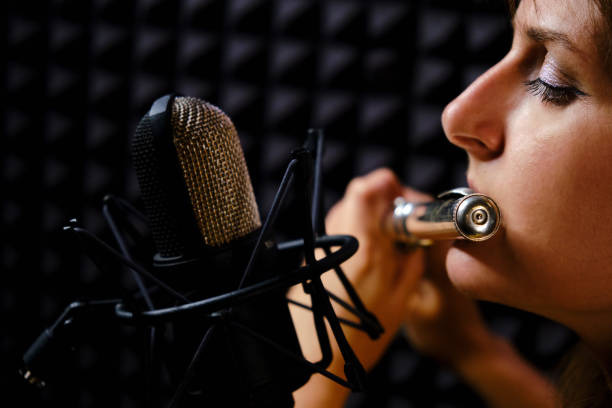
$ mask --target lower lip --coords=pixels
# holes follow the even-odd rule
[[[502,239],[503,234],[504,236],[503,225],[493,236],[483,241],[471,241],[467,239],[457,239],[452,242],[452,246],[455,246],[460,249],[472,249],[482,247],[488,247],[492,245],[496,241]]]
[[[462,257],[475,258],[479,258],[485,254],[489,253],[493,250],[486,245],[486,241],[480,242],[474,242],[464,239],[458,239],[453,242],[449,249],[449,252],[456,251],[455,257],[458,254],[462,254]]]

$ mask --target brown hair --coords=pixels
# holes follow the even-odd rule
[[[603,28],[598,34],[598,45],[603,58],[604,63],[609,73],[612,72],[612,40],[611,42],[612,34],[612,2],[608,0],[595,0],[603,17]]]
[[[605,374],[598,362],[589,349],[584,344],[579,343],[565,357],[558,368],[556,385],[558,390],[563,407],[574,408],[601,408],[612,407],[612,393],[608,386]]]

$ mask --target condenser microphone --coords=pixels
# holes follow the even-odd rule
[[[157,99],[137,127],[132,146],[132,156],[146,213],[149,219],[157,252],[155,261],[160,266],[188,260],[199,253],[202,247],[219,248],[248,235],[261,226],[261,222],[248,171],[236,130],[230,119],[217,107],[193,97],[168,96]]]
[[[154,274],[195,299],[204,299],[237,290],[260,229],[261,222],[246,164],[236,129],[229,118],[219,108],[197,98],[167,95],[156,100],[137,128],[132,145],[132,156],[146,214],[148,218],[156,250],[153,260]],[[194,405],[217,403],[246,406],[292,406],[291,392],[306,382],[309,375],[260,341],[227,327],[211,333],[205,359],[191,382],[189,397]],[[283,291],[278,290],[260,299],[225,310],[232,319],[265,335],[297,355],[302,355]],[[175,323],[170,353],[176,354],[177,372],[183,372],[208,326],[204,322],[200,325]],[[291,268],[275,259],[274,248],[271,244],[248,276],[247,284],[255,284]]]
[[[410,245],[429,246],[436,240],[465,239],[475,242],[481,242],[489,239],[497,233],[501,224],[501,215],[497,204],[488,196],[475,192],[468,188],[461,187],[439,194],[436,200],[429,202],[408,202],[400,197],[395,200],[393,211],[388,214],[383,221],[383,229],[390,235],[398,241]]]
[[[219,108],[197,98],[167,95],[157,99],[138,124],[132,143],[131,154],[145,215],[125,200],[109,195],[104,200],[103,213],[118,247],[114,248],[72,220],[64,229],[100,270],[115,274],[118,265],[128,269],[138,288],[122,292],[121,298],[71,303],[52,327],[44,331],[24,355],[22,376],[30,383],[42,386],[59,358],[58,350],[73,344],[73,336],[83,328],[74,321],[118,321],[146,329],[144,380],[145,400],[164,402],[165,384],[171,388],[170,408],[212,406],[293,407],[292,393],[317,373],[358,392],[365,387],[366,373],[342,331],[343,324],[365,332],[375,340],[384,330],[374,315],[368,311],[339,266],[357,252],[358,240],[348,235],[326,235],[323,222],[321,169],[324,132],[310,129],[304,146],[293,151],[264,223],[261,219],[235,126]],[[322,355],[315,363],[304,359],[287,303],[311,310]],[[293,240],[276,243],[272,238],[280,211],[291,211]],[[332,270],[342,282],[349,302],[325,290],[320,275]],[[326,370],[333,358],[329,326],[344,361],[344,378]],[[287,288],[300,283],[310,296],[310,305],[286,299]],[[337,317],[332,301],[352,314],[356,320]],[[324,250],[326,257],[315,258],[315,249]],[[168,376],[156,376],[158,370],[164,369]]]

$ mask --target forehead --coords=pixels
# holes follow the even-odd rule
[[[525,34],[532,29],[541,31],[561,34],[567,38],[578,54],[590,63],[603,67],[602,46],[602,38],[605,43],[609,42],[608,36],[602,37],[603,21],[600,11],[594,0],[522,0],[513,18],[514,29]]]
[[[522,0],[514,17],[514,23],[516,28],[524,28],[524,26],[537,27],[562,32],[571,37],[573,41],[582,42],[586,45],[594,42],[594,36],[601,21],[601,15],[596,5],[594,0]]]

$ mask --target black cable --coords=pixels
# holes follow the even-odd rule
[[[266,294],[273,291],[289,287],[309,279],[316,277],[329,270],[339,263],[343,262],[355,253],[357,249],[357,241],[353,236],[337,235],[317,238],[317,245],[340,246],[338,250],[310,265],[300,267],[289,273],[262,281],[244,288],[205,299],[173,307],[140,312],[135,314],[128,310],[121,304],[117,304],[115,311],[117,316],[128,321],[133,321],[144,324],[159,324],[170,321],[180,315],[187,313],[196,313],[204,315],[238,304],[243,303],[257,296]]]
[[[313,183],[312,213],[313,229],[318,237],[319,236],[325,235],[325,225],[323,217],[322,180],[322,161],[324,136],[322,130],[314,130],[311,132],[316,133],[315,146],[316,144],[315,153]]]
[[[321,368],[317,365],[295,354],[258,333],[243,325],[234,321],[229,321],[228,324],[241,330],[255,338],[267,344],[283,354],[304,365],[326,377],[348,388],[354,389],[346,380],[332,373]]]
[[[136,209],[132,204],[125,200],[119,197],[109,194],[103,198],[106,200],[112,200],[113,203],[130,214],[138,218],[140,222],[147,224],[148,220],[144,214]]]
[[[152,406],[153,397],[152,396],[152,375],[155,362],[156,327],[149,327],[146,334],[145,349],[145,402],[146,406]],[[107,195],[102,209],[103,215],[107,222],[123,256],[128,260],[134,262],[134,260],[127,246],[111,212],[111,204],[117,204],[113,196]],[[145,301],[148,310],[153,310],[155,307],[150,295],[140,275],[132,268],[127,267],[137,285],[138,289]]]
[[[356,310],[360,310],[358,316],[366,317],[367,325],[366,330],[372,339],[378,338],[384,331],[384,329],[374,314],[370,313],[366,308],[356,291],[344,273],[340,266],[336,266],[334,270],[354,305]],[[324,247],[324,252],[328,255],[331,251],[329,247]]]
[[[280,205],[282,202],[288,189],[291,185],[293,180],[293,174],[295,167],[297,164],[297,160],[293,159],[290,162],[283,176],[280,186],[275,195],[272,206],[268,213],[265,221],[258,238],[242,277],[238,289],[243,287],[247,278],[253,267],[256,259],[262,247],[264,239],[268,232],[269,227],[273,224],[280,210]]]
[[[196,366],[200,359],[203,351],[213,332],[217,325],[213,323],[206,331],[185,373],[184,379],[179,385],[170,403],[169,408],[174,408],[179,402],[191,380],[195,371]]]
[[[110,212],[109,204],[114,202],[112,196],[107,196],[107,202],[104,204],[102,209],[104,217],[111,230],[111,232],[117,243],[121,252],[125,258],[134,263],[134,261],[112,215]],[[154,305],[147,289],[139,274],[132,268],[128,267],[128,270],[131,272],[132,276],[136,283],[139,290],[142,295],[149,310],[154,309]]]
[[[344,318],[338,317],[338,320],[343,324],[352,327],[356,329],[362,329],[362,325],[358,323]],[[287,298],[288,303],[294,304],[295,305],[301,308],[311,311],[313,311],[312,307],[302,303],[289,298]]]
[[[335,302],[344,308],[349,311],[364,322],[359,326],[363,328],[365,326],[362,324],[375,326],[380,324],[376,321],[372,320],[369,314],[364,313],[360,310],[354,307],[347,302],[340,298],[336,295],[329,291],[327,291],[330,298]]]
[[[66,228],[78,234],[79,237],[84,238],[96,245],[108,255],[123,264],[133,269],[142,276],[152,281],[169,294],[179,300],[185,303],[190,303],[189,299],[160,280],[136,263],[124,257],[113,248],[85,229],[75,226],[67,226]]]

